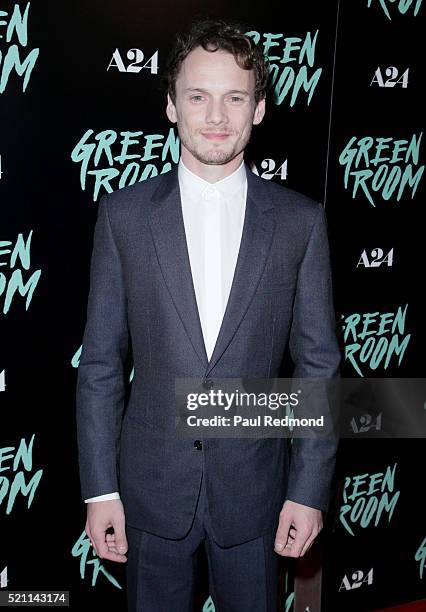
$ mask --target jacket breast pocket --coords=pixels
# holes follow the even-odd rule
[[[284,292],[293,293],[295,285],[295,280],[291,278],[282,279],[276,279],[268,276],[261,279],[257,288],[257,293],[267,293]]]

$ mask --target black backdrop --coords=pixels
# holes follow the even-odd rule
[[[346,376],[424,377],[425,326],[423,208],[422,36],[423,0],[285,1],[278,6],[222,1],[144,3],[133,0],[60,3],[36,0],[30,3],[2,0],[0,7],[0,403],[0,589],[70,589],[71,608],[108,603],[118,610],[125,610],[124,569],[94,557],[84,533],[85,507],[80,498],[75,433],[75,381],[85,317],[93,232],[99,198],[104,192],[168,169],[179,157],[176,133],[166,119],[161,77],[173,36],[198,15],[243,20],[270,57],[273,66],[265,122],[254,130],[248,153],[256,171],[325,203],[329,226],[336,309]],[[339,453],[332,508],[328,517],[322,609],[360,611],[425,597],[426,530],[422,497],[424,486],[424,440],[352,440],[343,440]],[[399,312],[406,312],[393,332],[378,334],[380,315]],[[200,576],[199,609],[211,610],[204,575]],[[291,579],[281,604],[283,611],[292,608]],[[368,351],[387,346],[383,357],[371,362]],[[362,337],[362,317],[370,312],[368,336]],[[360,323],[347,334],[353,315],[360,314]],[[388,472],[387,487],[377,474]],[[353,490],[358,475],[364,484]]]

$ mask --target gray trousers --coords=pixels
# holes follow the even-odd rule
[[[177,540],[166,539],[125,525],[129,546],[127,568],[127,586],[128,612],[192,612],[194,608],[194,596],[196,583],[197,549],[203,544],[206,550],[209,572],[209,590],[216,612],[277,612],[278,571],[278,555],[274,552],[275,528],[260,537],[241,544],[225,548],[219,546],[213,538],[208,509],[204,479],[202,478],[197,506],[191,529],[184,538]]]

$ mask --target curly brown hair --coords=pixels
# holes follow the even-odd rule
[[[187,32],[178,35],[174,46],[169,57],[165,75],[167,90],[174,104],[176,100],[176,80],[179,74],[182,63],[192,50],[200,46],[207,51],[212,52],[223,50],[232,54],[240,67],[246,70],[254,70],[255,78],[255,98],[256,104],[265,97],[268,77],[268,69],[267,60],[260,47],[256,45],[252,39],[244,33],[249,29],[240,24],[221,20],[204,19],[195,21]]]

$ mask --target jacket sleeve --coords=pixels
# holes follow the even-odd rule
[[[90,287],[87,306],[87,318],[83,336],[83,344],[78,369],[76,391],[76,415],[79,464],[82,498],[86,499],[119,490],[118,473],[118,453],[125,394],[124,368],[128,347],[127,306],[120,258],[113,235],[108,210],[109,199],[106,194],[100,200],[95,228],[90,268]]]
[[[296,294],[293,310],[293,319],[290,334],[289,348],[295,367],[293,375],[295,379],[311,378],[322,379],[338,378],[341,356],[336,335],[336,324],[333,303],[332,284],[326,219],[323,206],[318,203],[318,209],[299,271]],[[299,503],[326,511],[329,505],[330,487],[333,475],[338,442],[336,438],[315,437],[298,437],[293,438],[289,478],[286,498]],[[318,399],[327,408],[327,396]]]

